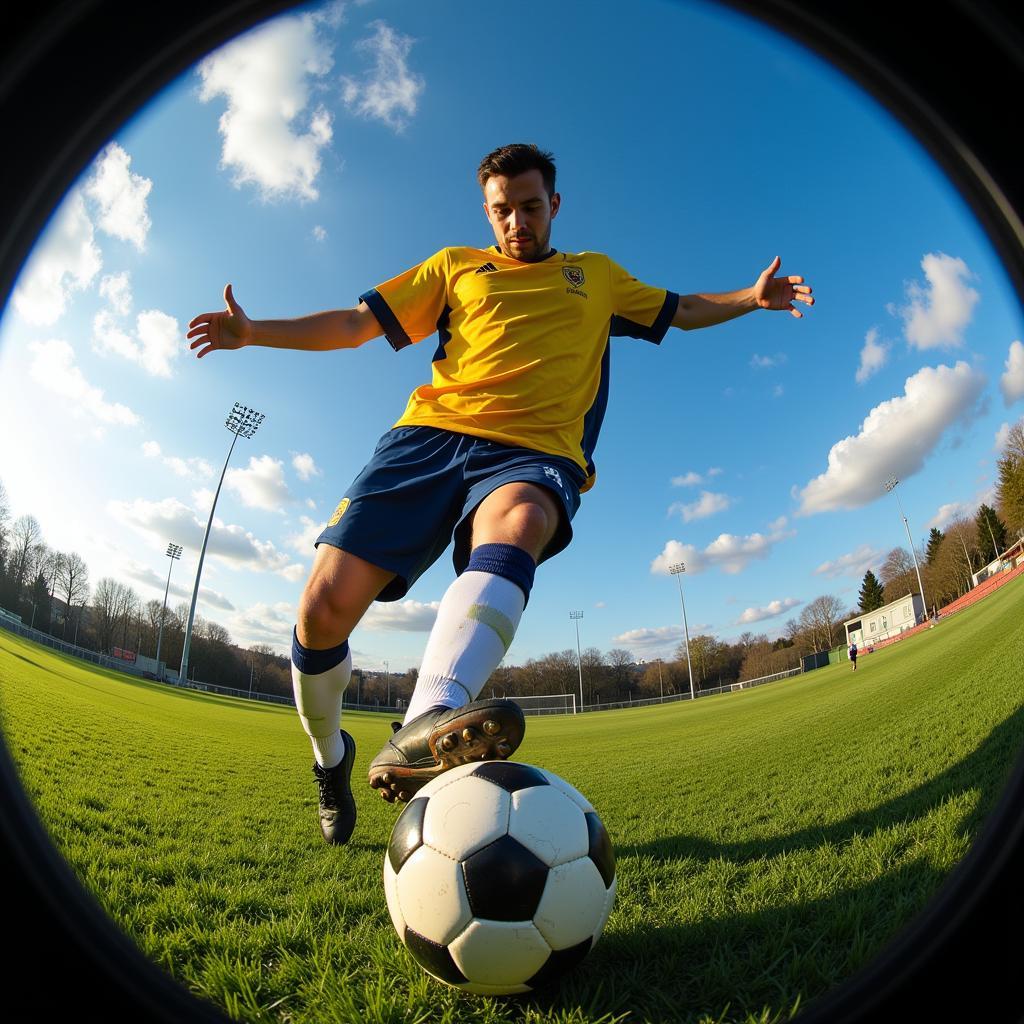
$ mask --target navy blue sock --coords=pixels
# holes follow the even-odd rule
[[[344,660],[348,653],[349,647],[347,640],[332,648],[324,650],[314,650],[306,648],[298,641],[297,632],[293,627],[293,637],[291,655],[291,660],[298,670],[306,674],[319,674],[332,668]]]
[[[465,571],[480,571],[503,577],[520,587],[527,603],[533,585],[536,568],[536,564],[530,554],[524,550],[511,544],[499,543],[481,544],[473,550]]]

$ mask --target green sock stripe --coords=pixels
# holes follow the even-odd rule
[[[501,641],[506,652],[511,644],[515,633],[515,625],[506,615],[489,606],[481,604],[473,604],[468,611],[468,617],[489,626],[498,636]]]

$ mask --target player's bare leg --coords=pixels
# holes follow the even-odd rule
[[[555,533],[561,511],[556,500],[545,488],[527,483],[513,483],[497,488],[480,503],[471,519],[471,557],[465,571],[456,579],[445,594],[425,652],[416,688],[403,724],[393,723],[395,734],[370,766],[369,783],[387,800],[407,800],[424,784],[456,765],[472,761],[508,758],[522,742],[526,724],[520,708],[511,700],[475,700],[511,643],[529,594],[537,561]]]
[[[343,696],[351,676],[351,657],[347,643],[349,635],[372,602],[394,574],[328,544],[320,544],[301,600],[292,647],[292,673],[294,697],[303,727],[312,742],[315,759],[313,770],[319,789],[319,813],[321,829],[327,843],[342,844],[348,841],[355,825],[356,813],[350,782],[356,747],[351,735],[339,728]]]

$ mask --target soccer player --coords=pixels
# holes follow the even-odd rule
[[[431,382],[415,389],[398,423],[382,437],[370,461],[347,490],[317,541],[314,564],[302,595],[292,645],[293,689],[301,722],[313,745],[322,831],[327,842],[345,843],[353,832],[356,810],[350,786],[356,744],[340,726],[342,699],[352,671],[347,639],[372,602],[400,600],[454,538],[455,580],[443,596],[406,715],[369,766],[368,781],[387,801],[406,800],[442,771],[471,760],[508,758],[522,741],[526,722],[514,701],[476,699],[512,641],[529,597],[537,565],[566,548],[581,495],[595,482],[593,455],[607,401],[610,336],[625,335],[659,344],[671,325],[686,330],[715,325],[759,309],[788,311],[796,318],[815,300],[801,276],[775,276],[782,263],[777,256],[750,287],[726,294],[680,294],[641,283],[604,254],[559,252],[550,245],[552,223],[560,208],[553,156],[532,145],[516,144],[495,149],[479,165],[478,178],[495,246],[447,248],[360,296],[358,306],[289,320],[250,320],[226,286],[225,309],[193,318],[188,335],[198,356],[253,345],[316,351],[352,348],[384,335],[396,352],[437,333]]]

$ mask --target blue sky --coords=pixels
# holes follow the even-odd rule
[[[428,380],[432,341],[395,354],[382,338],[353,352],[303,353],[254,348],[195,360],[183,337],[194,314],[220,307],[225,282],[251,317],[285,317],[353,305],[359,294],[447,245],[490,245],[474,170],[482,155],[507,141],[534,141],[556,154],[562,205],[551,241],[558,249],[604,251],[641,279],[682,293],[745,288],[775,255],[812,284],[818,302],[803,320],[761,312],[704,332],[671,331],[659,348],[628,338],[613,341],[611,401],[596,454],[598,480],[576,517],[574,545],[540,569],[509,663],[576,645],[569,610],[583,610],[582,645],[628,648],[638,660],[670,655],[683,636],[676,585],[664,567],[682,558],[689,628],[731,639],[746,630],[777,636],[805,602],[829,592],[854,608],[861,577],[907,537],[883,479],[894,473],[915,537],[992,497],[998,433],[1024,413],[1024,348],[1019,305],[983,231],[920,145],[873,100],[815,56],[757,23],[714,4],[637,1],[626,8],[521,2],[510,20],[463,1],[404,4],[372,1],[299,8],[210,56],[125,124],[82,176],[35,249],[0,325],[0,473],[15,514],[35,514],[50,545],[85,556],[94,582],[106,574],[132,584],[144,599],[162,596],[169,540],[186,548],[172,579],[172,602],[189,598],[209,503],[231,439],[222,422],[236,399],[266,413],[259,434],[235,447],[204,570],[199,613],[225,624],[236,643],[287,646],[315,535],[415,386]],[[447,554],[401,603],[375,606],[351,639],[357,662],[367,668],[415,666],[452,570]]]

